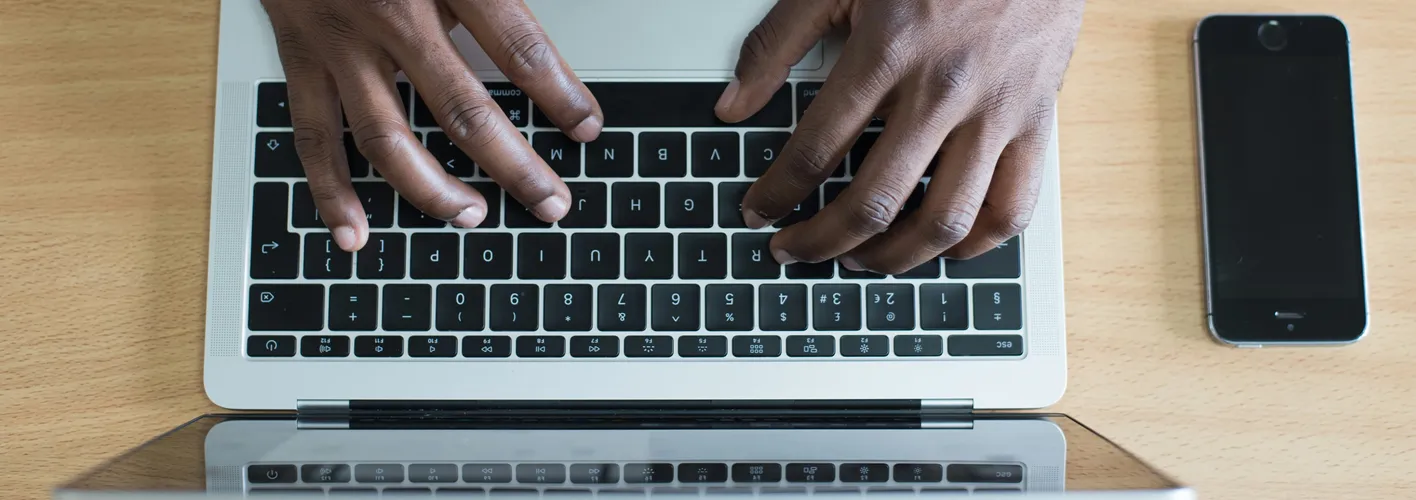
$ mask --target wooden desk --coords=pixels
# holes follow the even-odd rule
[[[1333,11],[1348,22],[1353,38],[1374,322],[1372,336],[1351,348],[1240,350],[1214,345],[1204,329],[1189,41],[1194,23],[1207,12],[1238,9],[1231,0],[1092,0],[1062,98],[1061,119],[1071,388],[1057,410],[1072,414],[1212,498],[1411,497],[1409,472],[1416,459],[1411,412],[1416,406],[1416,302],[1416,170],[1416,50],[1409,41],[1416,10],[1408,0],[1344,2],[1249,0],[1245,11]],[[0,283],[0,484],[24,497],[41,497],[61,481],[197,414],[215,409],[203,394],[201,376],[217,2],[8,0],[0,12]]]

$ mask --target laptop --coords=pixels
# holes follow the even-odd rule
[[[848,271],[834,262],[778,266],[762,254],[772,230],[746,230],[739,211],[742,194],[767,169],[843,50],[841,40],[824,40],[794,67],[790,80],[758,115],[739,125],[715,120],[712,105],[730,80],[741,40],[774,3],[770,0],[530,0],[526,2],[604,109],[605,130],[594,144],[568,143],[459,27],[453,38],[503,109],[568,183],[575,204],[598,207],[590,227],[563,228],[535,220],[446,139],[412,85],[398,84],[411,126],[443,166],[487,195],[490,215],[479,228],[458,229],[420,213],[392,190],[348,141],[351,173],[371,226],[370,242],[354,256],[338,250],[318,216],[294,148],[282,72],[268,20],[258,0],[221,1],[205,361],[207,397],[225,409],[283,412],[278,416],[216,416],[197,420],[64,490],[91,491],[116,468],[205,461],[179,484],[193,492],[261,494],[267,482],[301,489],[328,476],[362,489],[361,466],[386,463],[417,491],[415,476],[430,470],[460,486],[476,483],[477,463],[498,464],[489,475],[505,477],[503,464],[547,464],[545,477],[575,476],[576,464],[615,464],[625,487],[635,464],[652,463],[655,479],[696,494],[762,492],[760,481],[737,481],[739,463],[782,472],[768,493],[814,492],[916,494],[998,489],[1017,492],[1175,487],[1065,417],[975,415],[980,410],[1044,408],[1061,398],[1066,384],[1058,158],[1054,132],[1035,216],[1026,233],[968,261],[938,259],[896,276]],[[861,137],[840,168],[788,221],[810,217],[847,185],[882,128],[875,122]],[[1092,452],[1119,460],[1145,482],[1070,481],[1067,461],[1083,456],[1089,469],[1110,463]],[[704,170],[693,164],[702,146],[736,160]],[[708,463],[704,489],[681,470]],[[819,471],[798,482],[803,463]],[[1087,452],[1064,452],[1082,442]]]

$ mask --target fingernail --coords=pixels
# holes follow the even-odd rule
[[[772,251],[772,255],[777,262],[782,265],[790,265],[799,261],[783,249],[777,249]]]
[[[848,256],[843,256],[838,258],[838,262],[844,267],[849,270],[857,272],[866,271],[856,258]]]
[[[482,207],[474,205],[466,208],[450,221],[454,226],[462,228],[474,228],[481,224],[485,217],[485,211]]]
[[[352,227],[346,226],[337,226],[332,231],[333,238],[339,247],[347,252],[352,252],[356,250],[357,243],[357,233]]]
[[[725,113],[731,106],[736,98],[741,86],[740,80],[734,78],[728,85],[715,106],[716,113]]]
[[[753,210],[743,210],[743,219],[746,226],[752,229],[759,229],[769,225],[773,222],[767,219],[757,212]]]
[[[541,202],[532,209],[533,214],[543,221],[552,222],[559,220],[568,212],[568,204],[558,196],[552,196]]]
[[[583,120],[571,130],[570,137],[579,142],[585,143],[594,141],[598,136],[602,129],[602,124],[601,119],[593,115]]]

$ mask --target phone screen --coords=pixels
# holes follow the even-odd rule
[[[1356,143],[1346,31],[1338,20],[1327,17],[1279,17],[1233,16],[1206,19],[1198,31],[1198,63],[1211,315],[1226,314],[1239,335],[1268,333],[1293,340],[1341,340],[1361,332],[1334,332],[1338,325],[1325,323],[1356,311],[1365,319],[1364,285]],[[1275,313],[1295,313],[1307,322],[1274,321]]]

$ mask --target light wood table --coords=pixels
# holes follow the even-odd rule
[[[1054,409],[1072,414],[1211,498],[1410,497],[1410,468],[1416,464],[1416,334],[1416,141],[1416,45],[1410,43],[1416,8],[1409,0],[1327,1],[1093,0],[1061,100],[1061,121],[1070,369],[1069,393]],[[8,498],[41,497],[63,480],[201,412],[216,410],[202,392],[201,369],[218,2],[2,0],[0,4],[0,289],[0,487]],[[1189,37],[1195,22],[1207,12],[1237,10],[1335,13],[1346,20],[1352,32],[1374,322],[1370,338],[1347,348],[1236,350],[1212,344],[1203,326],[1201,264]]]

